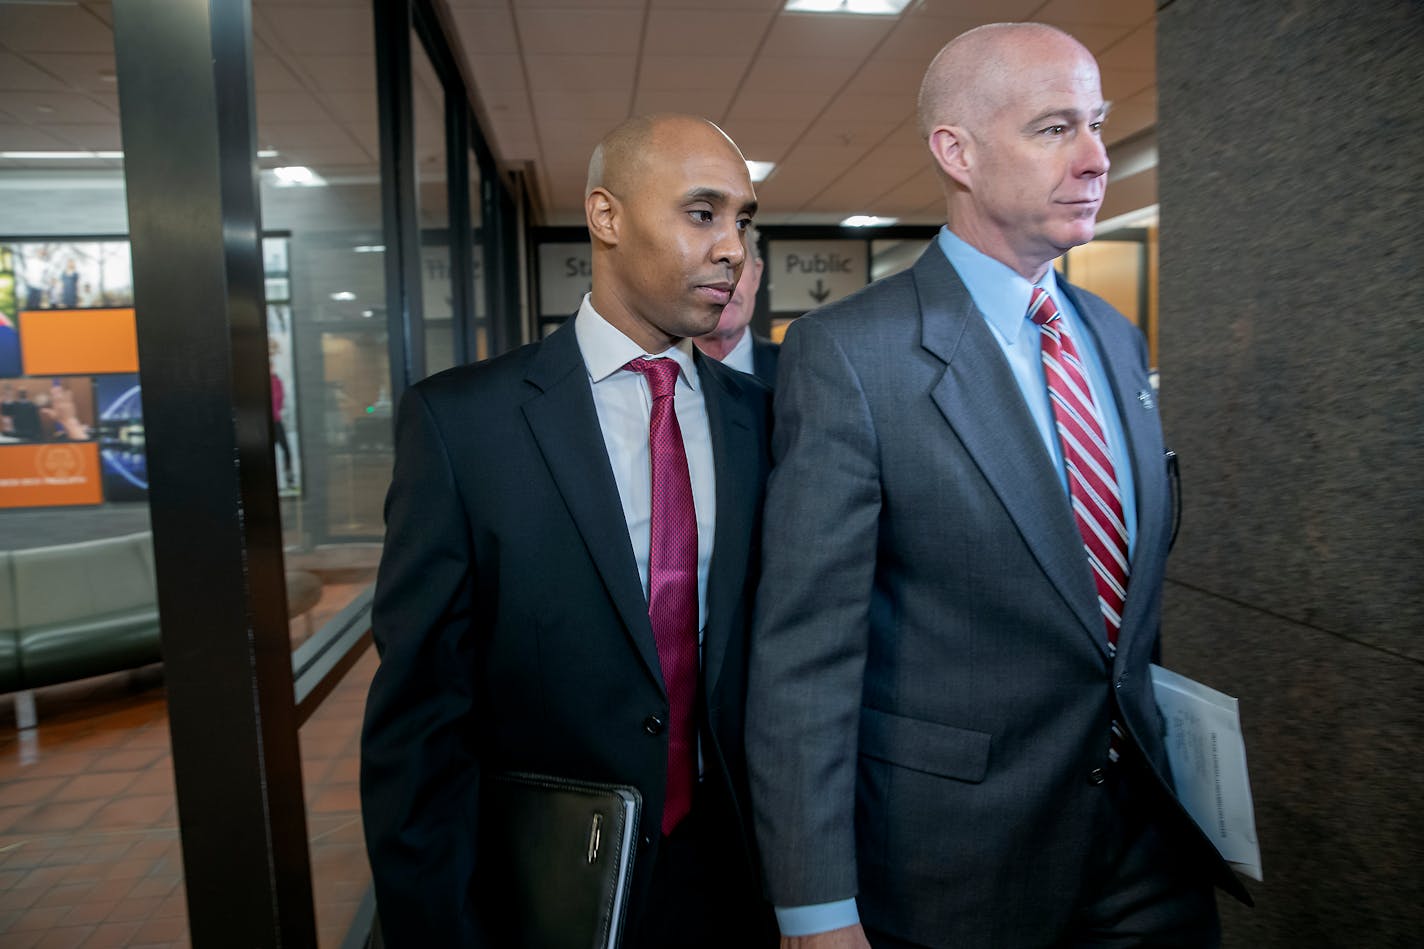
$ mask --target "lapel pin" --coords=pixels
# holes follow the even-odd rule
[[[1145,410],[1151,410],[1156,406],[1152,394],[1146,390],[1140,390],[1137,394],[1137,398]]]

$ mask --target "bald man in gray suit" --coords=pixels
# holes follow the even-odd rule
[[[1244,890],[1175,800],[1148,668],[1158,648],[1161,592],[1170,531],[1169,479],[1141,333],[1104,301],[1055,278],[1051,261],[1091,238],[1109,167],[1100,131],[1106,109],[1093,56],[1069,35],[1040,24],[1001,24],[973,30],[946,46],[927,71],[919,100],[922,128],[945,190],[948,225],[913,267],[793,323],[782,347],[758,604],[749,674],[748,761],[757,833],[785,947],[1213,946],[1220,941],[1212,881],[1244,897]]]

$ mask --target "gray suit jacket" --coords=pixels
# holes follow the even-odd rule
[[[749,680],[748,759],[756,826],[773,903],[787,907],[857,897],[865,924],[926,946],[1043,946],[1061,931],[1084,885],[1095,806],[1106,790],[1089,779],[1105,762],[1113,693],[1125,725],[1157,775],[1153,801],[1196,859],[1225,886],[1241,887],[1172,796],[1148,669],[1158,647],[1161,591],[1170,530],[1169,489],[1161,430],[1149,387],[1142,335],[1098,296],[1067,288],[1099,348],[1123,422],[1136,486],[1137,535],[1117,656],[1110,659],[1089,568],[1062,484],[992,333],[943,253],[933,243],[914,267],[795,322],[782,345],[762,572]]]

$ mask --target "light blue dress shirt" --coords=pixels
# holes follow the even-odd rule
[[[1040,331],[1027,317],[1033,287],[1040,286],[1051,295],[1084,364],[1093,400],[1103,419],[1106,438],[1122,497],[1130,557],[1135,544],[1136,516],[1134,484],[1121,418],[1094,339],[1084,326],[1076,309],[1058,285],[1053,267],[1034,285],[1006,265],[982,253],[943,227],[936,242],[959,276],[1002,350],[1067,495],[1068,477],[1053,417],[1041,358]],[[827,903],[795,907],[775,907],[782,936],[805,936],[853,925],[860,921],[854,898]]]

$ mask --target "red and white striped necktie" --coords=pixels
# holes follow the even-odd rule
[[[1120,491],[1111,454],[1108,450],[1101,416],[1094,404],[1082,361],[1050,295],[1037,286],[1033,291],[1028,316],[1040,328],[1042,358],[1049,396],[1063,453],[1073,511],[1095,581],[1099,605],[1105,624],[1109,654],[1115,655],[1129,576],[1127,534]],[[1122,739],[1117,722],[1113,722],[1114,739]],[[1116,740],[1110,756],[1117,760]]]

